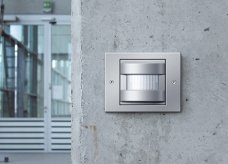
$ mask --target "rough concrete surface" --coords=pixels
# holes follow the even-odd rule
[[[228,72],[228,0],[217,1],[213,0],[202,1],[196,0],[94,0],[72,0],[72,24],[73,60],[73,112],[72,116],[73,124],[72,160],[74,164],[228,164],[228,159]],[[105,113],[104,108],[104,52],[173,52],[180,51],[182,55],[182,113]]]

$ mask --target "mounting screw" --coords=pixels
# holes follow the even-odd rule
[[[110,80],[109,82],[110,84],[114,84],[114,80]]]
[[[174,85],[178,82],[175,80],[173,80],[172,83]]]

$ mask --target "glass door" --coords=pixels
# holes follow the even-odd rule
[[[24,151],[37,151],[54,152],[69,151],[71,148],[71,121],[70,117],[71,101],[71,49],[70,26],[70,16],[17,16],[19,21],[6,24],[4,31],[19,42],[16,44],[2,38],[0,40],[0,134],[4,134],[0,136],[0,151]]]
[[[44,118],[45,115],[44,110],[44,58],[45,54],[44,49],[44,25],[40,24],[35,24],[11,23],[5,25],[3,33],[0,38],[0,135],[0,152],[24,152],[28,151],[32,152],[47,151],[46,144]]]
[[[60,22],[54,25],[51,25],[51,91],[52,89],[51,96],[51,132],[50,137],[51,135],[51,140],[50,148],[52,151],[67,150],[71,150],[71,120],[70,116],[71,116],[70,112],[71,106],[71,47],[70,24],[63,24]]]

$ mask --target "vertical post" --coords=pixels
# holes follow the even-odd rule
[[[18,58],[17,64],[18,62],[17,69],[17,88],[16,86],[17,94],[16,96],[17,100],[17,116],[20,117],[24,117],[24,113],[26,110],[24,104],[25,88],[25,60],[26,54],[24,53],[27,53],[24,48],[18,47],[18,51],[17,60]]]
[[[18,46],[15,42],[14,49],[14,57],[15,55],[14,61],[15,65],[14,76],[15,80],[14,81],[14,115],[16,118],[17,114],[17,97],[18,99],[17,94],[17,89],[18,85],[17,83],[18,79],[17,78],[18,64]]]
[[[0,26],[3,30],[4,28],[4,7],[3,0],[1,0],[0,11],[1,9],[0,14]]]
[[[44,42],[44,71],[44,94],[44,123],[46,127],[45,128],[45,144],[46,146],[45,151],[51,151],[51,25],[48,23],[47,22],[44,26],[44,37],[45,35]]]
[[[31,79],[32,83],[32,89],[31,89],[33,94],[37,96],[36,97],[32,97],[32,112],[31,110],[32,117],[37,117],[38,113],[37,108],[38,110],[37,105],[38,98],[37,87],[37,79],[38,71],[37,73],[38,62],[37,64],[38,60],[38,55],[37,57],[38,53],[38,28],[37,26],[33,26],[32,29],[31,39],[32,41],[31,50],[35,53],[33,54],[32,55],[32,75],[31,73],[32,81]]]

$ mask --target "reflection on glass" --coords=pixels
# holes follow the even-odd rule
[[[18,41],[18,43],[12,40],[6,39],[8,38],[1,37],[0,42],[0,117],[43,117],[43,37],[44,31],[43,26],[33,25],[10,25],[5,27],[5,31]]]
[[[70,117],[71,97],[70,98],[71,91],[71,45],[70,30],[70,26],[68,25],[61,25],[57,26],[53,26],[52,29],[52,117]]]

